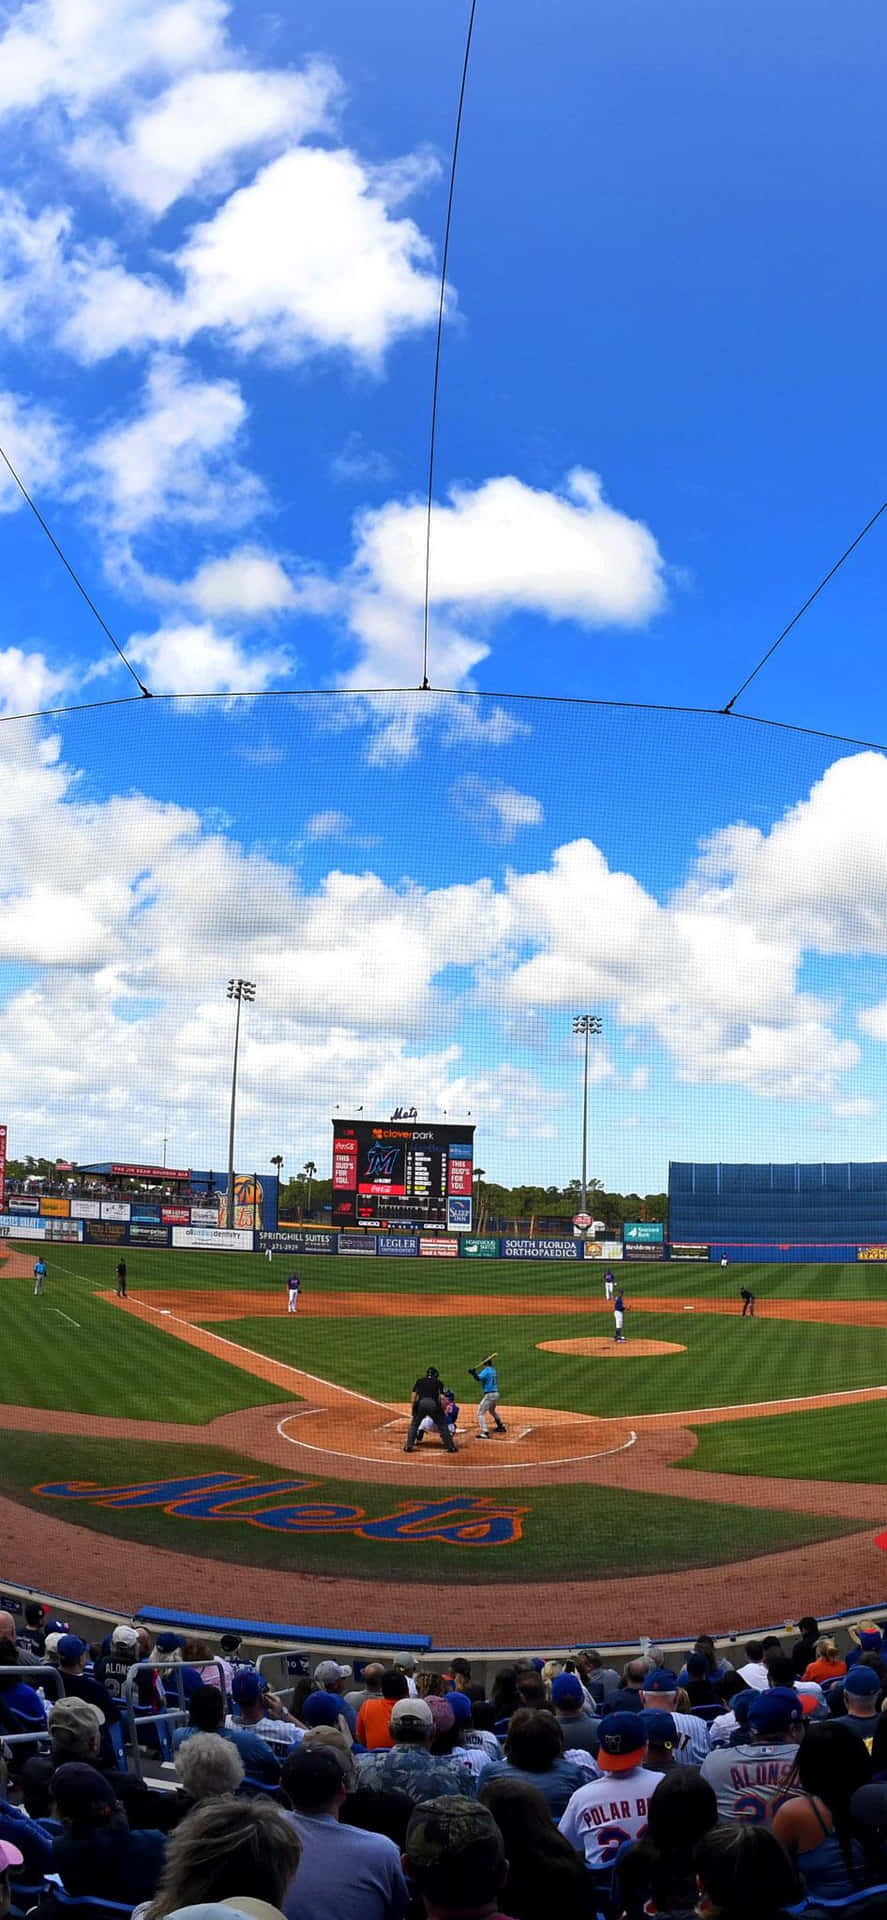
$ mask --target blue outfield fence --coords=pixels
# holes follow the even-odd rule
[[[798,1258],[826,1258],[815,1250],[829,1245],[846,1250],[827,1257],[855,1260],[857,1246],[887,1243],[887,1161],[857,1163],[670,1163],[668,1185],[668,1238],[673,1241],[697,1241],[726,1246],[754,1243],[776,1249],[759,1257],[779,1258],[787,1246],[809,1250]]]

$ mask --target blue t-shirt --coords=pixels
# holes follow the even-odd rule
[[[477,1378],[485,1393],[498,1392],[498,1379],[496,1370],[491,1364],[478,1369]]]

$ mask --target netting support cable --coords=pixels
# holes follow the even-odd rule
[[[56,554],[97,622],[139,688],[140,697],[151,698],[150,691],[144,684],[100,612],[79,576],[65,554],[4,449],[0,445],[0,456],[19,491],[53,548]]]
[[[887,500],[885,500],[822,579],[767,650],[721,711],[726,715],[731,714],[736,702],[824,589],[871,530],[887,509]]]
[[[471,0],[471,4],[466,37],[451,162],[441,269],[432,392],[427,491],[424,584],[422,690],[431,691],[428,676],[429,650],[430,578],[431,537],[436,436],[441,354],[448,260],[456,175],[464,104],[477,0]]]

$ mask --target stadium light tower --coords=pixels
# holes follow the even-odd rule
[[[234,1225],[234,1150],[236,1094],[241,1004],[245,1001],[254,1002],[256,992],[255,983],[239,978],[228,980],[227,997],[236,1002],[236,1012],[229,1132],[226,1213],[226,1224],[229,1229]]]
[[[587,1210],[587,1137],[588,1101],[589,1034],[600,1035],[603,1030],[602,1017],[585,1013],[574,1016],[572,1024],[574,1035],[584,1035],[584,1066],[583,1087],[581,1200],[583,1213]]]

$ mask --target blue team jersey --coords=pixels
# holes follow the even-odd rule
[[[620,1291],[616,1296],[614,1302],[614,1311],[619,1312],[624,1311],[623,1297]]]
[[[477,1378],[485,1393],[498,1392],[498,1381],[496,1369],[491,1364],[478,1369]]]

